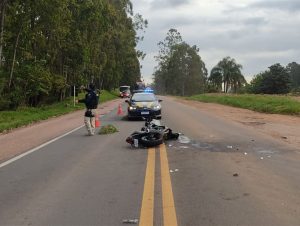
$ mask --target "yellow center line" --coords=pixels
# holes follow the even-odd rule
[[[176,213],[173,195],[169,167],[167,156],[166,148],[164,144],[160,145],[160,153],[161,173],[162,194],[163,206],[163,216],[164,226],[177,226],[177,222]]]
[[[139,226],[153,226],[153,222],[154,204],[154,190],[155,170],[155,150],[154,148],[150,148],[149,150],[148,148],[148,155],[146,171],[144,186],[144,190],[142,204],[140,216],[140,221]]]

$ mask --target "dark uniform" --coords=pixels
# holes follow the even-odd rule
[[[97,110],[99,99],[99,95],[96,93],[94,84],[93,86],[92,84],[89,85],[89,89],[86,89],[87,93],[85,96],[85,99],[79,100],[79,102],[85,103],[86,109],[86,111],[84,117],[84,122],[88,132],[88,135],[94,135],[95,133],[95,118],[97,115]]]

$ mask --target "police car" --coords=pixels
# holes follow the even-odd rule
[[[125,101],[126,102],[128,103],[128,119],[144,117],[146,117],[150,116],[161,119],[161,105],[160,103],[162,100],[157,99],[152,90],[148,88],[149,89],[146,89],[142,92],[135,92],[130,99]]]

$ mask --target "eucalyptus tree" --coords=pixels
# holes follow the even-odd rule
[[[203,92],[206,80],[207,75],[207,71],[203,62],[198,54],[199,50],[196,46],[190,46],[186,43],[182,41],[182,38],[179,32],[175,29],[170,29],[164,41],[158,42],[159,49],[159,53],[156,57],[158,64],[154,73],[154,81],[156,90],[161,93],[175,95],[180,95],[184,96]]]
[[[4,37],[4,32],[5,16],[5,12],[7,4],[7,0],[2,0],[0,4],[0,67],[1,69],[3,58],[3,53]]]
[[[157,56],[155,56],[156,61],[158,62],[158,66],[155,68],[154,77],[154,85],[157,92],[164,94],[168,91],[166,89],[168,85],[168,65],[171,54],[171,53],[173,46],[174,46],[183,42],[181,34],[176,30],[177,29],[172,28],[167,32],[165,39],[157,44],[159,48],[159,52]]]
[[[295,62],[291,62],[293,63],[289,63],[286,67],[288,73],[289,73],[291,80],[291,87],[295,90],[300,90],[300,64],[299,64]]]
[[[136,32],[144,29],[147,25],[147,21],[143,19],[141,15],[134,15],[131,2],[127,0],[92,0],[88,1],[74,0],[1,0],[0,5],[0,29],[0,90],[1,94],[0,101],[0,109],[2,109],[1,101],[6,99],[17,104],[23,103],[35,106],[43,102],[49,102],[63,99],[70,94],[69,89],[71,85],[80,85],[95,82],[99,88],[106,88],[110,89],[118,86],[120,82],[134,83],[140,76],[140,65],[138,59],[145,54],[136,50],[137,42],[143,40]]]

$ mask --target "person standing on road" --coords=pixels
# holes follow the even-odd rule
[[[79,100],[78,102],[83,103],[85,104],[86,108],[85,114],[84,117],[84,122],[88,132],[88,136],[89,134],[90,136],[95,134],[95,118],[97,114],[96,110],[98,106],[99,99],[99,95],[97,93],[95,89],[95,85],[93,84],[89,84],[89,88],[85,89],[87,92],[84,99]]]

